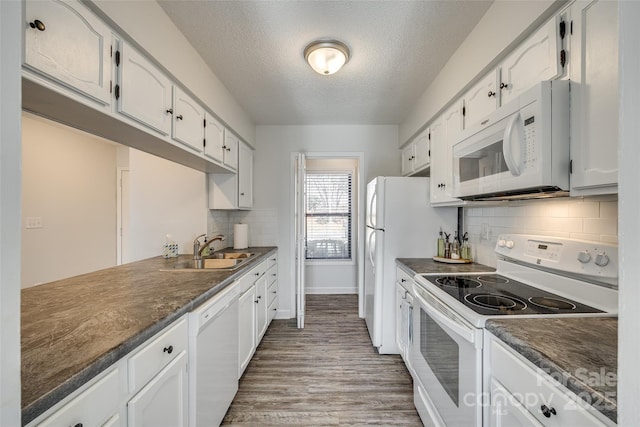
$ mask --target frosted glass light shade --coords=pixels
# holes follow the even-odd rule
[[[340,70],[345,63],[349,60],[350,54],[349,48],[345,44],[338,41],[317,41],[312,43],[305,48],[304,55],[306,60],[312,68],[318,73],[324,75],[330,75]]]

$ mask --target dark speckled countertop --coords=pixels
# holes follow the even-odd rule
[[[563,318],[487,320],[487,329],[539,368],[550,375],[613,421],[617,423],[617,318]]]
[[[409,274],[413,275],[426,273],[437,274],[473,273],[476,272],[494,272],[495,268],[473,262],[474,263],[458,264],[451,264],[434,261],[432,258],[399,258],[395,260],[399,266]]]
[[[22,402],[22,423],[26,424],[177,319],[206,301],[276,249],[272,247],[255,247],[247,249],[257,255],[235,271],[214,270],[187,272],[160,271],[172,268],[176,262],[190,259],[193,255],[181,255],[174,259],[153,258],[24,289],[21,294]]]

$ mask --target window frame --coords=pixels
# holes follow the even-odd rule
[[[350,247],[350,259],[345,259],[328,258],[326,259],[310,259],[306,258],[306,250],[308,231],[305,226],[305,265],[318,265],[326,266],[335,265],[343,266],[352,265],[356,265],[356,248],[355,243],[357,231],[354,226],[356,222],[356,213],[355,204],[357,201],[355,197],[356,191],[355,187],[357,178],[355,169],[343,169],[307,169],[306,175],[335,175],[348,174],[351,178],[350,201],[350,209],[349,218],[351,230],[349,243]],[[305,224],[307,219],[307,212],[305,212]],[[308,197],[305,190],[305,198]],[[305,181],[305,186],[307,185]]]

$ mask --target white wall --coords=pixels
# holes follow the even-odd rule
[[[480,207],[464,208],[464,230],[468,231],[475,261],[496,267],[496,260],[494,250],[498,235],[505,233],[533,234],[614,243],[618,243],[618,228],[617,219],[618,215],[617,196],[594,198],[562,198],[550,200],[511,202],[506,206]],[[481,238],[482,224],[488,226],[490,233],[489,240]]]
[[[292,175],[291,152],[328,152],[332,153],[349,152],[364,152],[364,161],[360,164],[361,187],[374,177],[380,175],[400,175],[400,158],[397,148],[397,126],[335,126],[257,126],[256,131],[256,144],[254,172],[254,205],[256,209],[272,209],[278,212],[276,232],[277,236],[276,244],[279,249],[279,288],[281,293],[278,317],[290,317],[294,315],[293,300],[295,294],[292,273],[292,260],[293,254],[291,246],[293,217],[292,212]]]
[[[640,335],[638,327],[640,323],[640,246],[638,242],[640,235],[640,223],[638,218],[640,211],[640,187],[638,183],[638,159],[640,159],[640,120],[640,105],[638,101],[640,97],[640,57],[638,49],[638,40],[640,40],[640,2],[621,1],[619,10],[620,44],[619,48],[620,62],[620,140],[619,155],[620,245],[619,249],[620,257],[618,355],[618,423],[622,426],[637,425],[640,418],[640,406],[637,399],[640,394],[640,370],[638,366],[638,354],[640,354]]]
[[[255,128],[253,122],[199,55],[158,4],[155,0],[134,1],[112,0],[93,0],[93,7],[104,14],[108,20],[114,21],[120,29],[145,50],[169,72],[246,141],[252,146],[255,142]]]
[[[21,136],[20,121],[21,107],[21,83],[22,11],[22,1],[0,1],[0,349],[0,426],[21,426],[20,381],[20,252]]]
[[[115,266],[116,261],[116,145],[91,135],[24,112],[22,119],[22,159],[23,163],[22,214],[22,288]],[[43,228],[26,229],[28,217],[42,218]]]
[[[129,157],[130,179],[130,228],[129,245],[131,256],[131,261],[135,261],[161,255],[166,234],[171,234],[174,241],[178,243],[180,253],[192,253],[194,237],[207,232],[207,205],[206,174],[131,148]]]
[[[424,93],[399,128],[399,145],[403,145],[416,135],[431,119],[466,88],[474,79],[495,66],[500,55],[506,52],[522,40],[527,31],[540,24],[564,3],[564,1],[534,0],[510,1],[496,0],[470,34],[454,53],[450,59]]]

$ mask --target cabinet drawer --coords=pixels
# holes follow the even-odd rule
[[[188,331],[186,319],[182,319],[174,326],[165,332],[142,345],[142,349],[128,359],[128,368],[129,392],[133,392],[143,386],[150,380],[178,355],[187,350],[188,340]]]
[[[277,265],[277,253],[274,254],[270,256],[269,257],[267,261],[268,265],[268,268],[270,268]]]
[[[91,426],[95,426],[102,425],[110,421],[110,420],[118,410],[120,392],[119,383],[119,370],[116,368],[96,382],[43,422],[38,425],[42,427],[49,426],[74,426],[78,425]]]
[[[274,318],[277,313],[278,300],[276,296],[270,303],[268,307],[268,315],[267,313],[268,319],[268,323],[270,323]]]
[[[268,291],[267,289],[268,299],[268,305],[271,305],[273,301],[277,298],[278,289],[277,284],[277,280],[275,280],[270,284],[268,286]]]
[[[277,279],[278,275],[277,270],[277,265],[273,265],[272,267],[268,269],[266,273],[267,275],[267,282],[269,286],[274,283]]]
[[[248,274],[254,279],[254,282],[264,275],[266,272],[268,268],[268,261],[264,260]]]
[[[531,367],[497,341],[492,340],[491,347],[491,376],[499,381],[510,394],[540,422],[545,425],[572,426],[600,426],[605,425],[587,410],[587,403],[568,390],[563,389],[553,384],[547,374],[535,371],[535,368]],[[543,406],[555,412],[547,417],[543,414]]]
[[[400,268],[398,267],[396,270],[396,280],[399,284],[413,295],[413,277]]]

